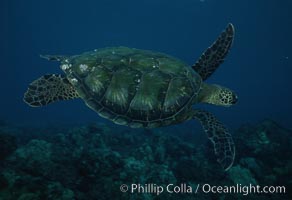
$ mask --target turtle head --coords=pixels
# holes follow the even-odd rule
[[[231,90],[227,88],[218,85],[212,84],[213,85],[203,83],[203,86],[201,91],[199,95],[199,101],[203,103],[207,103],[222,106],[230,106],[236,104],[236,103],[238,99],[237,95]]]

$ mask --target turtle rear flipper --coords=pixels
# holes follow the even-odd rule
[[[204,80],[205,80],[210,76],[213,74],[213,73],[224,60],[224,59],[228,53],[232,45],[234,36],[234,28],[232,24],[230,22],[227,27],[220,35],[214,43],[203,53],[199,59],[192,67],[202,78]]]
[[[50,75],[45,75],[34,81],[30,84],[27,91],[25,92],[24,97],[24,101],[29,105],[33,107],[38,107],[46,105],[56,101],[73,99],[79,97],[78,94],[67,78],[61,75],[49,74]]]
[[[46,59],[50,61],[62,61],[68,59],[68,56],[62,55],[40,55],[40,57]]]
[[[195,110],[192,117],[200,121],[203,127],[203,128],[211,142],[213,143],[214,147],[215,154],[217,158],[217,160],[221,165],[224,169],[226,171],[231,167],[234,161],[235,153],[235,148],[233,140],[231,135],[228,131],[226,127],[220,122],[218,121],[214,115],[208,112],[199,110]]]

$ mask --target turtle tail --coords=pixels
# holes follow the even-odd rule
[[[34,81],[30,84],[26,92],[25,92],[23,100],[29,105],[33,107],[37,107],[44,106],[53,102],[59,101],[62,100],[67,100],[72,99],[80,97],[79,96],[77,92],[65,76],[61,75],[50,74],[46,75],[45,75]]]

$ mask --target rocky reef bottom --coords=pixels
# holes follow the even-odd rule
[[[123,128],[102,124],[91,124],[86,126],[65,128],[60,127],[47,129],[41,128],[15,127],[4,122],[0,122],[0,200],[7,200],[112,200],[127,199],[135,200],[184,199],[200,199],[205,200],[222,199],[292,199],[292,131],[281,127],[276,123],[270,120],[265,120],[255,125],[244,125],[233,133],[236,146],[236,159],[234,165],[229,171],[225,172],[215,160],[212,146],[200,129],[197,134],[181,135],[163,128],[150,130]]]

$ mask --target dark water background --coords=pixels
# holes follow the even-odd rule
[[[244,123],[257,121],[266,118],[270,118],[287,127],[292,128],[292,94],[292,68],[291,64],[292,56],[291,46],[292,24],[292,1],[288,0],[240,0],[236,1],[220,0],[183,0],[179,1],[169,0],[122,0],[84,0],[80,1],[64,0],[54,0],[46,1],[32,0],[28,1],[2,0],[0,4],[0,19],[1,25],[0,38],[1,42],[0,51],[1,68],[0,89],[1,93],[0,108],[0,118],[19,124],[31,124],[35,125],[83,123],[105,121],[85,106],[81,100],[55,103],[43,108],[30,108],[22,100],[23,95],[29,83],[40,76],[47,73],[61,73],[57,63],[47,61],[39,58],[39,54],[77,54],[90,50],[110,46],[127,46],[164,52],[177,57],[183,60],[191,65],[216,38],[229,22],[233,23],[236,29],[236,34],[233,47],[225,62],[207,82],[221,84],[236,91],[240,99],[236,106],[229,108],[210,106],[203,106],[215,114],[226,124],[230,127],[235,128]],[[194,122],[187,122],[187,126],[193,126]]]

